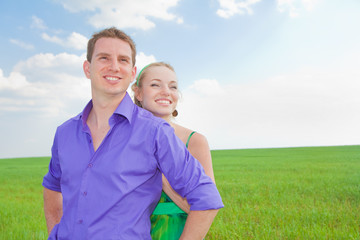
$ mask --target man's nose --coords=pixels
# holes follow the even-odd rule
[[[114,71],[118,71],[120,67],[120,66],[119,62],[115,59],[111,61],[110,64],[110,69]]]

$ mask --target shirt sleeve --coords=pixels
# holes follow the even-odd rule
[[[174,190],[178,192],[182,197],[186,197],[188,202],[190,205],[190,210],[203,210],[218,209],[224,207],[219,193],[211,178],[206,175],[204,170],[200,163],[191,155],[183,143],[174,133],[173,129],[167,124],[165,123],[160,125],[155,134],[155,153],[160,169],[167,179]]]
[[[54,191],[61,192],[61,187],[60,183],[61,175],[61,171],[60,164],[58,156],[58,129],[55,135],[53,145],[51,150],[52,154],[49,166],[49,170],[47,174],[44,176],[42,185],[46,188],[47,188]]]

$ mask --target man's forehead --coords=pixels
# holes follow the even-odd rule
[[[121,39],[115,38],[101,38],[97,40],[94,47],[94,52],[121,52],[125,53],[127,52],[131,57],[132,50],[129,43]]]

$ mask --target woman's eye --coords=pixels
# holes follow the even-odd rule
[[[159,87],[159,85],[157,84],[151,84],[151,87]]]

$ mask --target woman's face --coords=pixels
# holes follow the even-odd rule
[[[142,80],[142,87],[140,88],[136,97],[140,102],[143,108],[151,112],[156,116],[161,118],[168,119],[172,116],[172,112],[176,109],[179,97],[176,73],[164,66],[154,66],[147,69],[143,79]]]

